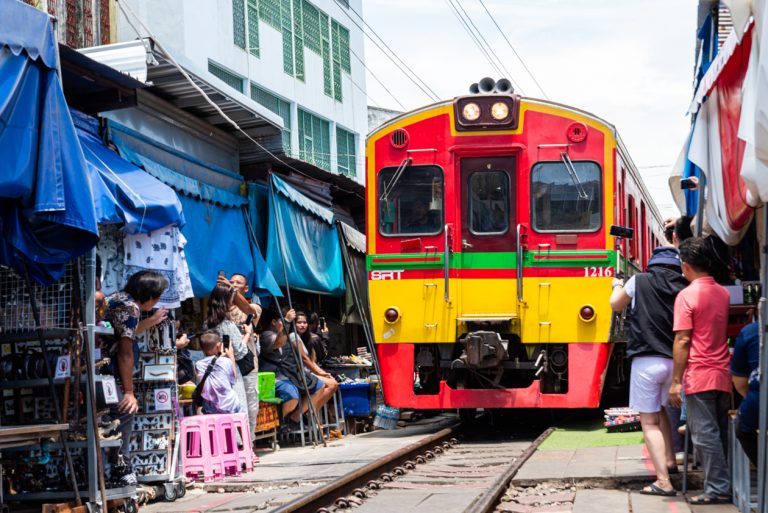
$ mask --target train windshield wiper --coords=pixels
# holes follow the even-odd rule
[[[400,164],[389,183],[385,184],[384,189],[379,199],[381,201],[387,201],[395,186],[398,182],[402,176],[406,168],[411,164],[412,160],[409,156]]]
[[[567,153],[563,152],[561,155],[561,159],[578,191],[578,195],[580,199],[589,200],[590,198],[583,186],[578,176],[571,160]]]

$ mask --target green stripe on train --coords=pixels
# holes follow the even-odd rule
[[[524,267],[541,268],[565,268],[599,266],[604,267],[616,267],[616,252],[603,250],[561,251],[554,251],[526,251],[524,258]],[[385,254],[367,255],[367,270],[422,269],[442,268],[444,264],[444,253],[429,253]],[[450,267],[456,269],[507,269],[516,267],[516,252],[472,252],[470,253],[453,253],[450,257]]]

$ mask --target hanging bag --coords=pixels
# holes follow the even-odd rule
[[[235,361],[243,377],[251,373],[255,368],[255,364],[254,360],[255,356],[249,347],[247,353],[244,357]]]
[[[213,358],[211,362],[207,368],[202,378],[195,389],[192,396],[193,406],[194,410],[197,411],[197,409],[202,407],[203,401],[202,393],[204,385],[208,377],[212,371],[219,356],[218,355]]]

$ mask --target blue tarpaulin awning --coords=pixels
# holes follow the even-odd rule
[[[270,211],[267,251],[267,262],[274,276],[278,277],[278,283],[284,286],[283,255],[288,283],[291,287],[310,292],[339,296],[343,294],[345,289],[341,252],[333,212],[310,199],[273,174],[271,180],[272,188],[269,198]]]
[[[56,71],[58,49],[49,16],[43,12],[20,2],[0,2],[0,99],[0,231],[0,263],[21,270],[26,265],[32,277],[41,284],[50,284],[62,275],[66,263],[94,247],[98,239],[97,220],[85,161]]]
[[[100,224],[125,223],[125,232],[130,234],[141,233],[148,233],[169,225],[184,226],[184,218],[180,202],[175,192],[169,187],[139,168],[123,159],[103,145],[98,138],[78,127],[78,134],[90,172],[97,218]]]
[[[282,293],[259,251],[252,251],[243,209],[239,207],[229,208],[188,196],[179,196],[188,222],[182,231],[187,240],[185,251],[195,297],[207,296],[215,286],[219,269],[225,271],[227,277],[236,272],[246,275],[252,288],[266,290],[280,297]]]
[[[130,140],[121,136],[130,130],[110,122],[112,140],[125,158],[138,166],[142,166],[148,173],[175,190],[181,203],[186,224],[181,230],[187,241],[185,252],[195,297],[206,297],[215,286],[218,270],[224,270],[228,276],[236,272],[246,275],[252,290],[262,289],[278,296],[282,294],[263,257],[253,246],[251,235],[247,225],[244,208],[248,199],[231,191],[240,188],[239,184],[229,191],[176,171],[160,162],[163,157],[168,162],[183,162],[158,144],[153,145],[151,141],[134,139],[137,134]],[[208,165],[204,162],[196,162],[197,172],[205,176]],[[223,171],[212,167],[208,170],[212,175]]]

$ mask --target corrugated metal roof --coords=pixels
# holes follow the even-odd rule
[[[93,59],[126,73],[145,83],[149,91],[177,107],[230,134],[238,139],[241,165],[265,162],[273,160],[268,151],[280,158],[285,157],[281,133],[283,122],[279,116],[246,97],[238,98],[234,95],[226,93],[228,86],[207,71],[200,71],[185,61],[183,57],[172,56],[196,84],[224,114],[237,123],[247,136],[222,116],[190,82],[166,54],[159,49],[151,38],[80,50]],[[252,137],[258,144],[250,140],[248,136]]]

